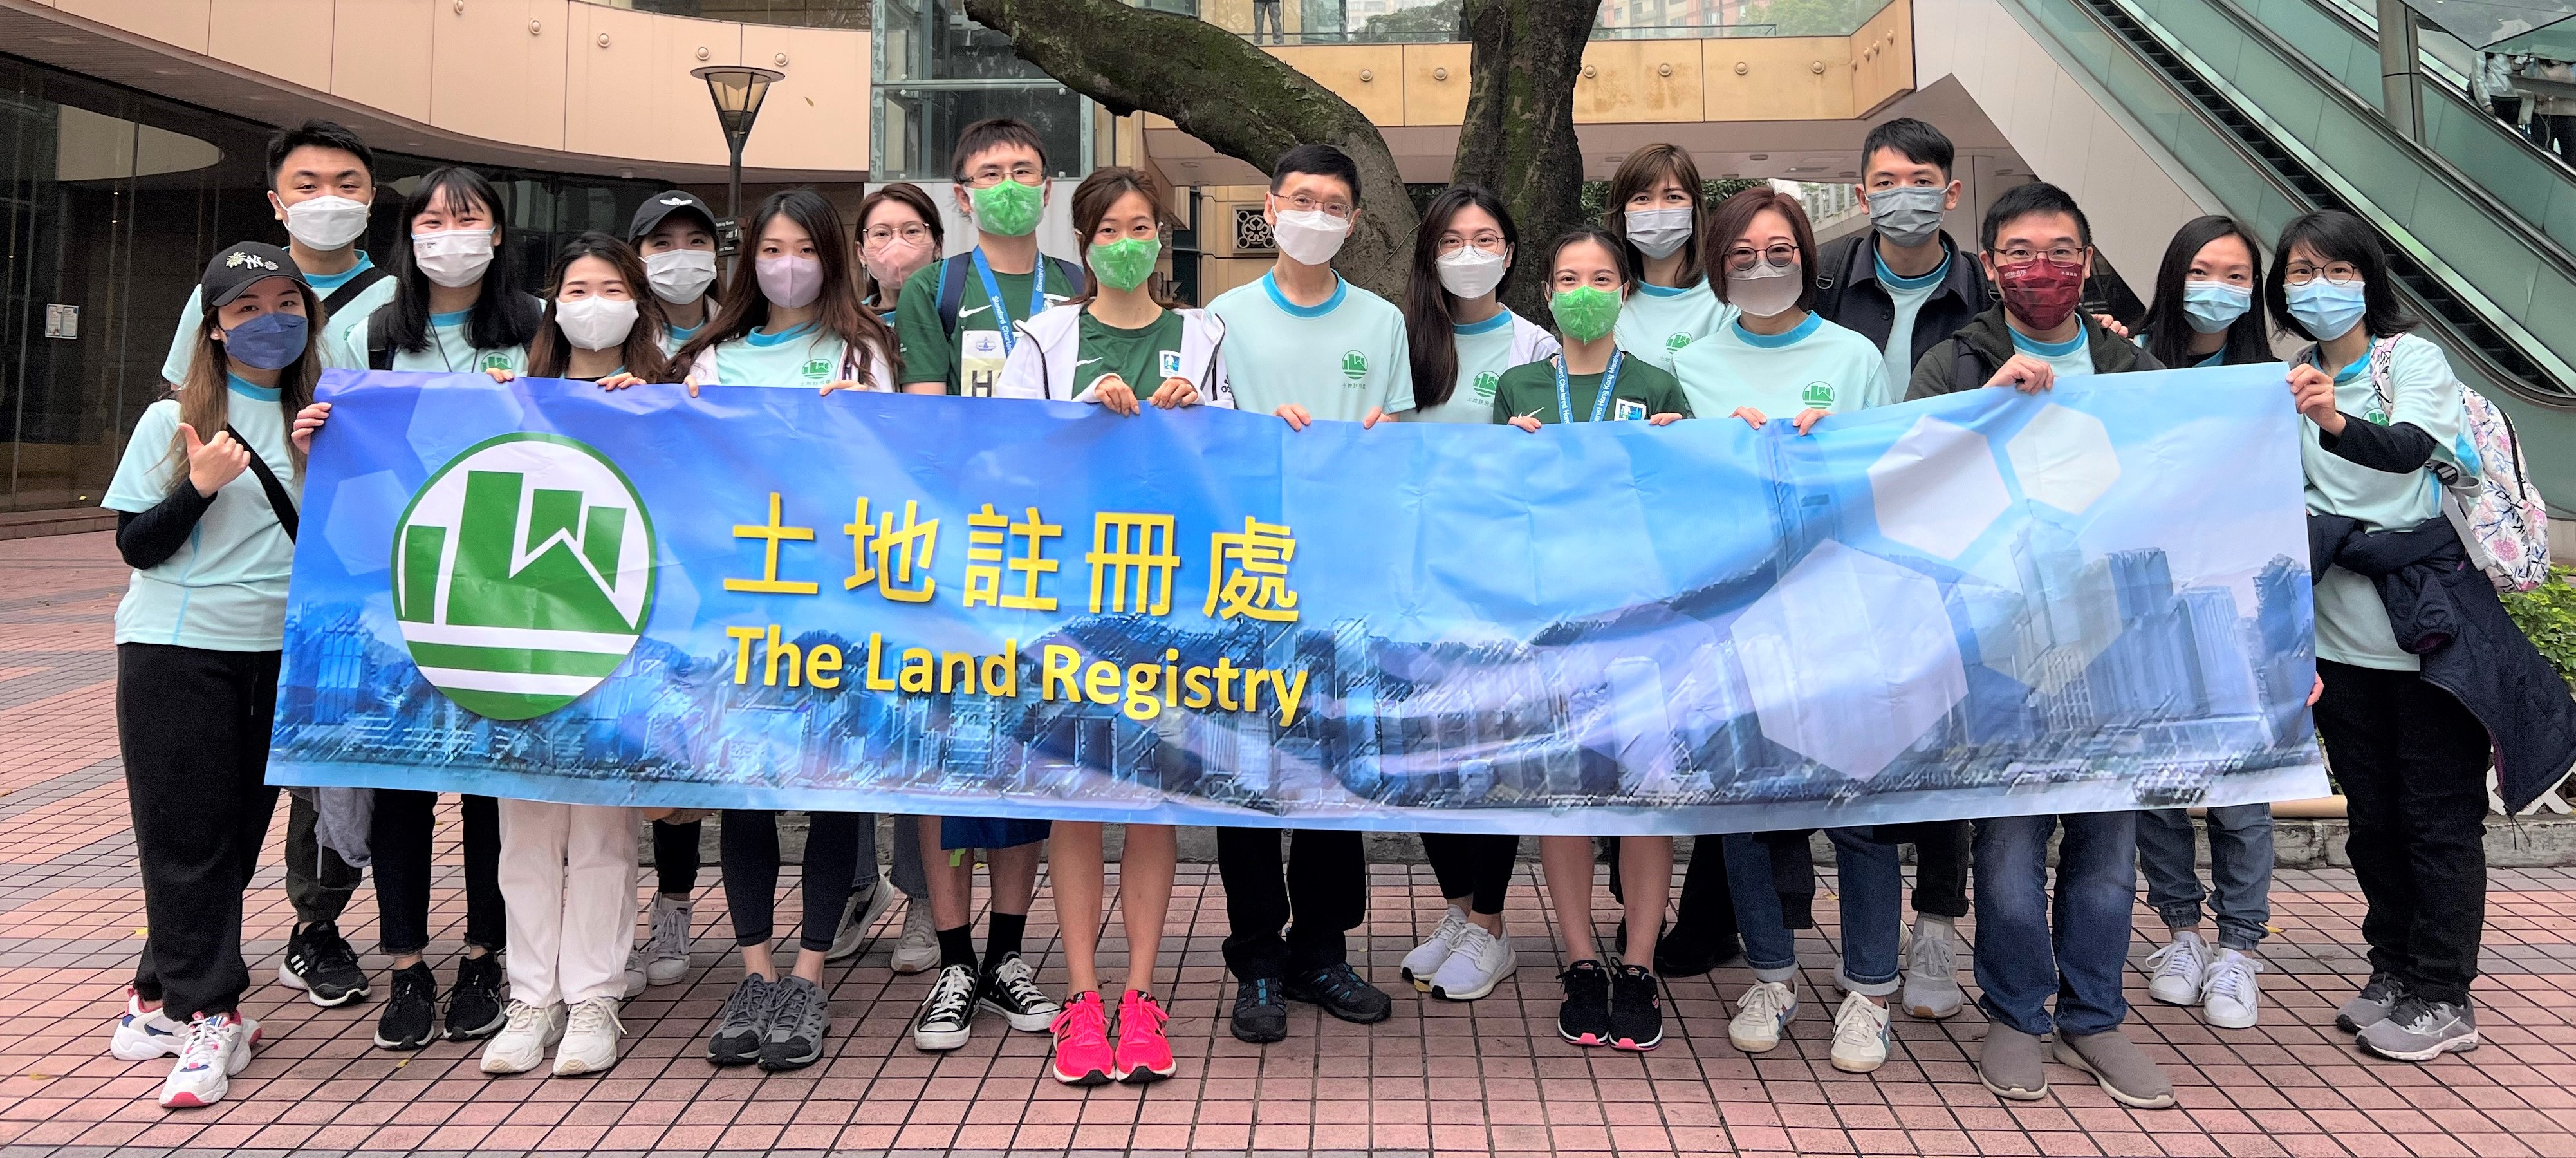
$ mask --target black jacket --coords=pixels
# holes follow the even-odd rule
[[[2502,796],[2509,812],[2519,812],[2564,777],[2576,758],[2576,702],[2564,680],[2507,615],[2488,576],[2471,564],[2453,526],[2442,516],[2402,531],[2365,532],[2353,518],[2330,514],[2310,514],[2311,575],[2322,576],[2329,563],[2372,579],[2384,603],[2399,646],[2422,661],[2421,678],[2456,697],[2490,732]]]
[[[1861,334],[1883,350],[1893,327],[1894,302],[1877,277],[1876,231],[1865,229],[1860,233],[1830,242],[1819,252],[1817,299],[1813,310],[1827,320]],[[1945,231],[1938,238],[1949,259],[1943,281],[1923,303],[1914,323],[1906,365],[1911,366],[1935,345],[1966,325],[1993,300],[1991,290],[1975,257],[1961,252]]]
[[[1935,345],[1915,364],[1905,395],[1907,401],[1982,387],[2015,352],[2003,305],[1997,304],[1974,318],[1950,338]],[[2165,369],[2163,365],[2132,342],[2104,329],[2088,315],[2080,315],[2095,373],[2104,374]]]

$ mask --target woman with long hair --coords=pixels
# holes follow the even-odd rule
[[[220,1100],[259,1039],[258,1027],[238,1011],[250,977],[240,949],[245,891],[254,873],[278,792],[264,781],[306,442],[289,436],[290,419],[309,402],[324,361],[315,338],[322,306],[284,249],[252,243],[229,247],[207,267],[199,291],[203,319],[184,383],[142,415],[101,505],[118,512],[117,547],[134,574],[116,615],[118,732],[144,888],[148,933],[110,1052],[128,1062],[178,1054],[158,1098],[164,1107],[204,1106]]]
[[[1671,144],[1651,144],[1630,153],[1611,177],[1605,201],[1604,231],[1623,249],[1628,265],[1638,275],[1634,293],[1620,312],[1617,334],[1622,350],[1669,373],[1679,352],[1720,329],[1730,312],[1708,284],[1703,234],[1708,212],[1699,171],[1689,151]]]
[[[892,327],[904,282],[914,273],[941,257],[944,245],[944,227],[934,202],[924,190],[909,182],[893,182],[864,197],[856,215],[860,259],[865,280],[861,288],[865,305]]]
[[[2265,281],[2260,248],[2246,228],[2226,215],[2207,215],[2183,224],[2171,241],[2160,264],[2153,294],[2138,340],[2161,364],[2170,367],[2238,365],[2280,361],[2272,351],[2263,311],[2254,307]]]
[[[672,359],[693,385],[721,382],[760,386],[810,385],[827,394],[844,389],[894,391],[897,356],[893,332],[863,304],[849,264],[853,251],[845,228],[829,201],[810,188],[775,192],[763,200],[745,231],[752,251],[737,261],[716,318],[681,347]]]
[[[607,387],[672,380],[671,364],[662,352],[662,334],[668,325],[659,301],[650,291],[646,267],[632,248],[605,233],[590,231],[579,235],[558,254],[547,275],[548,290],[539,330],[528,347],[529,375],[592,382]]]

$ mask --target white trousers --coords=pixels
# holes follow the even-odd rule
[[[635,930],[637,859],[636,813],[627,807],[572,805],[505,799],[498,802],[501,840],[497,879],[506,904],[508,940],[507,973],[513,999],[540,1006],[579,1002],[602,996],[622,999],[625,989],[624,969]]]

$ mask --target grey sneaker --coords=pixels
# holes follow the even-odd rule
[[[2385,1019],[2362,1029],[2358,1043],[2368,1053],[2395,1060],[2425,1062],[2447,1052],[2467,1052],[2480,1044],[2472,1009],[2468,1005],[2445,1002],[2428,1002],[2410,993]]]
[[[1956,1015],[1964,1005],[1964,995],[1956,977],[1960,945],[1953,921],[1928,915],[1919,915],[1907,946],[1901,1002],[1913,1016],[1930,1019],[1943,1019]]]
[[[750,1064],[760,1059],[776,997],[777,983],[755,976],[747,976],[729,996],[719,1015],[717,1025],[710,1038],[707,1055],[709,1061],[720,1066]]]
[[[2337,1027],[2347,1033],[2358,1033],[2389,1016],[2406,995],[2403,981],[2395,975],[2375,972],[2360,993],[2340,1007],[2336,1021]]]
[[[819,1059],[829,1026],[828,1000],[816,984],[792,975],[777,983],[771,1020],[759,1052],[760,1068],[772,1071],[799,1069]]]
[[[2058,1035],[2053,1052],[2058,1061],[2094,1076],[2102,1089],[2119,1103],[2136,1108],[2167,1108],[2175,1105],[2174,1089],[2159,1066],[2116,1029],[2077,1037]]]
[[[1991,1092],[2009,1100],[2032,1101],[2044,1098],[2048,1090],[2045,1074],[2045,1037],[2020,1032],[2002,1024],[1989,1021],[1976,1064],[1980,1080]]]
[[[917,974],[935,967],[940,959],[935,923],[927,897],[906,899],[906,914],[900,937],[889,958],[889,966],[893,973],[904,975]]]
[[[688,971],[694,905],[689,897],[656,893],[649,910],[650,935],[644,950],[644,967],[648,984],[655,986],[667,985],[680,981]]]
[[[839,961],[857,955],[868,940],[868,934],[893,902],[895,890],[888,885],[881,873],[874,871],[863,871],[865,887],[853,891],[826,957],[826,961]]]

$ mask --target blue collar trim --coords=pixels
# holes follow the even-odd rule
[[[430,326],[441,328],[451,328],[464,325],[471,315],[471,309],[447,313],[432,313],[428,319]]]
[[[1824,322],[1821,316],[1811,311],[1800,323],[1789,330],[1777,335],[1763,335],[1755,333],[1745,328],[1740,317],[1732,323],[1737,338],[1746,344],[1757,348],[1772,349],[1782,348],[1795,344],[1816,332]]]
[[[2063,357],[2077,353],[2085,348],[2088,335],[2081,331],[2073,338],[2061,343],[2045,343],[2032,338],[2017,330],[2011,330],[2011,339],[2016,349],[2043,358]]]
[[[1945,248],[1943,261],[1933,270],[1921,277],[1909,278],[1893,274],[1873,244],[1872,251],[1876,277],[1885,288],[1910,291],[1928,288],[1941,282],[1946,276],[1947,267],[1953,257]]]
[[[1486,334],[1509,327],[1513,316],[1508,308],[1498,309],[1494,315],[1480,322],[1456,325],[1454,332],[1459,336],[1469,336]]]
[[[1651,297],[1667,298],[1678,297],[1695,292],[1705,291],[1707,283],[1704,277],[1686,286],[1672,287],[1663,287],[1640,281],[1635,286],[1637,291]]]
[[[249,382],[237,375],[228,374],[228,385],[231,392],[257,401],[274,403],[280,400],[281,392],[280,388],[265,388]]]
[[[1294,317],[1313,318],[1325,316],[1341,305],[1347,295],[1348,285],[1336,272],[1335,288],[1330,298],[1315,307],[1298,306],[1286,298],[1275,282],[1274,272],[1265,272],[1260,283],[1272,302],[1282,311]]]
[[[359,250],[355,263],[349,269],[333,274],[307,274],[305,279],[310,287],[318,292],[326,294],[337,289],[360,273],[372,268],[371,257],[363,250]]]
[[[809,322],[791,328],[785,331],[772,333],[759,328],[752,329],[745,336],[744,340],[748,345],[757,348],[774,346],[812,334],[819,323]]]

